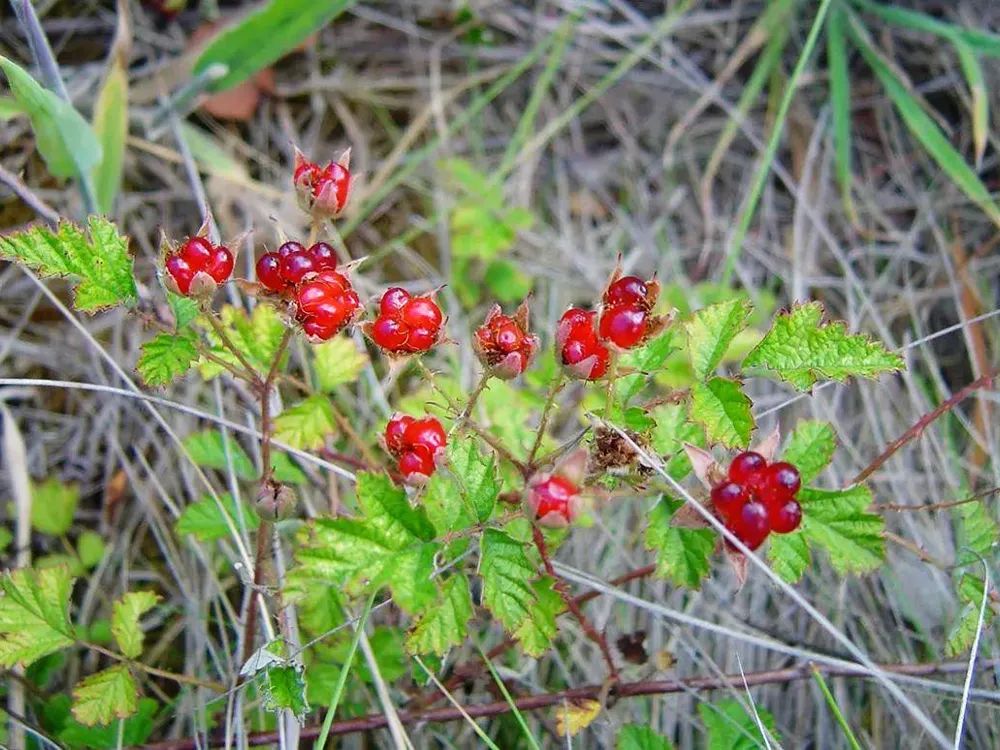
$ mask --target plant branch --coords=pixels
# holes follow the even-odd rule
[[[260,386],[260,377],[253,365],[248,360],[241,350],[235,345],[226,332],[224,327],[212,311],[210,309],[205,316],[219,339],[223,347],[230,351],[243,367],[249,372],[254,374],[254,383]]]
[[[538,430],[527,461],[529,466],[534,468],[534,460],[540,447],[548,425],[548,422],[556,397],[563,386],[565,381],[564,374],[560,371],[550,388],[543,410]]]
[[[96,644],[84,641],[79,641],[80,645],[122,663],[153,676],[160,677],[181,684],[208,689],[220,694],[227,690],[226,686],[219,682],[208,680],[204,680],[191,676],[172,672],[152,667],[131,659],[121,654]]]

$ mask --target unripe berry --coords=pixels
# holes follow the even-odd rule
[[[541,478],[531,483],[528,489],[526,501],[534,516],[540,524],[551,526],[566,526],[574,520],[578,512],[579,498],[579,489],[574,483],[564,477],[556,475]]]

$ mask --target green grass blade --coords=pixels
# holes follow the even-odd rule
[[[730,282],[751,222],[753,218],[780,142],[784,124],[799,81],[811,57],[831,4],[832,0],[822,0],[813,22],[798,60],[785,89],[763,157],[754,176],[749,194],[729,244],[721,283],[727,286]]]
[[[110,213],[120,188],[128,128],[128,81],[126,69],[121,58],[116,55],[112,61],[96,102],[93,115],[93,128],[102,150],[102,159],[93,172],[95,194],[98,210],[106,215]]]
[[[989,106],[984,77],[982,68],[972,48],[958,36],[951,40],[970,90],[973,137],[976,165],[981,164],[986,145],[989,128]]]
[[[524,736],[527,742],[533,750],[541,750],[536,740],[532,734],[522,714],[517,707],[512,697],[485,651],[477,644],[478,649],[484,662],[488,668],[497,686],[501,692],[505,700],[511,708],[514,715],[522,730]]]
[[[890,23],[913,30],[932,34],[953,40],[957,38],[978,52],[992,56],[1000,56],[1000,36],[991,32],[963,27],[945,22],[931,16],[919,12],[882,4],[869,0],[853,0],[854,5],[872,13]]]
[[[922,108],[920,103],[894,71],[892,67],[870,41],[866,30],[856,18],[852,18],[848,30],[851,38],[875,73],[903,121],[928,154],[962,191],[986,213],[1000,227],[1000,208],[993,200],[987,188],[933,120]]]
[[[484,744],[492,750],[501,750],[484,731],[474,719],[467,713],[463,707],[445,687],[417,655],[412,657],[424,671],[435,685],[452,705],[461,713],[463,717]]]
[[[856,216],[851,193],[852,171],[851,136],[851,93],[844,28],[844,12],[842,7],[838,5],[831,10],[827,31],[827,55],[830,83],[830,102],[832,111],[835,169],[845,210],[853,221]]]
[[[813,669],[812,675],[824,697],[837,722],[842,729],[846,739],[853,750],[862,750],[862,747],[856,738],[849,724],[840,709],[837,703],[821,673],[818,669]]]

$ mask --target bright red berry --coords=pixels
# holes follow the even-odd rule
[[[397,413],[392,416],[386,426],[384,433],[384,437],[385,443],[389,451],[395,454],[401,453],[404,449],[406,444],[404,438],[405,433],[407,429],[413,422],[414,418],[408,415]]]
[[[285,283],[281,274],[280,267],[281,262],[278,253],[265,253],[258,260],[256,264],[256,273],[258,281],[267,289],[273,292],[279,292],[283,290]]]
[[[406,481],[412,482],[418,479],[429,477],[434,473],[436,467],[433,458],[424,451],[418,450],[411,450],[403,453],[398,462],[398,471]]]
[[[211,243],[207,239],[200,237],[192,237],[187,240],[179,250],[179,254],[192,268],[200,270],[206,266],[212,257],[214,248]]]
[[[769,534],[770,528],[767,509],[762,502],[751,501],[744,504],[728,526],[735,536],[741,540],[751,550],[757,549],[764,541]]]
[[[611,352],[598,339],[594,326],[596,312],[571,308],[564,313],[557,328],[556,339],[562,363],[571,374],[577,377],[589,380],[595,380],[603,376],[607,371]]]
[[[317,242],[309,248],[307,252],[312,256],[316,270],[335,269],[337,265],[337,255],[335,250],[329,243],[323,242]]]
[[[396,354],[409,353],[420,353],[428,350],[437,343],[441,336],[441,328],[444,322],[444,316],[436,302],[429,296],[411,297],[407,291],[394,286],[384,293],[379,304],[379,317],[365,329],[376,345],[387,352]]]
[[[748,501],[749,495],[744,486],[732,481],[726,481],[711,489],[711,498],[715,509],[720,518],[727,524],[736,518],[743,505]]]
[[[730,465],[728,472],[729,479],[742,484],[746,484],[753,478],[759,475],[766,467],[766,460],[759,453],[748,451],[739,454],[735,457]]]
[[[435,457],[447,445],[447,436],[439,420],[431,416],[416,419],[408,415],[395,413],[387,424],[383,434],[386,449],[398,459],[398,470],[405,480],[411,482],[418,481],[433,474],[436,468]]]
[[[648,313],[638,304],[632,303],[607,308],[602,312],[599,323],[599,331],[601,338],[610,341],[621,349],[630,349],[640,344],[644,338],[646,333]]]
[[[429,297],[422,296],[413,298],[405,304],[402,310],[402,322],[412,328],[421,328],[431,331],[436,331],[443,319],[443,315],[437,304]]]
[[[538,338],[527,333],[528,309],[522,303],[514,317],[504,315],[498,305],[492,308],[483,324],[476,330],[473,342],[476,353],[483,365],[490,370],[491,374],[504,379],[511,379],[524,372],[538,347]]]
[[[340,326],[326,319],[310,317],[302,321],[302,330],[311,340],[318,341],[325,341],[331,338],[340,330]]]
[[[229,249],[223,246],[219,246],[213,250],[211,256],[204,269],[215,281],[216,283],[221,284],[228,280],[234,269],[235,261]]]
[[[528,492],[527,502],[537,520],[544,525],[564,526],[572,522],[576,516],[577,504],[579,489],[574,483],[564,477],[558,476],[550,476],[530,484]]]
[[[404,441],[408,446],[423,445],[433,453],[438,449],[444,447],[447,442],[447,435],[440,421],[430,415],[421,419],[413,420],[407,427],[404,434]]]
[[[769,524],[772,531],[782,534],[789,533],[797,529],[801,522],[802,518],[802,511],[801,506],[795,499],[791,499],[779,505],[767,505]]]
[[[164,263],[168,278],[168,285],[171,290],[183,295],[200,295],[212,293],[218,285],[228,280],[234,268],[234,259],[231,252],[225,246],[216,246],[203,237],[192,237],[185,241],[177,251],[167,256]]]
[[[165,264],[165,268],[167,272],[173,279],[180,294],[184,295],[188,294],[193,277],[196,272],[187,261],[180,255],[174,255],[167,258]]]
[[[391,287],[383,295],[380,301],[380,313],[385,316],[393,316],[402,311],[411,298],[410,294],[404,289],[397,287]]]
[[[349,198],[352,178],[348,168],[349,160],[349,151],[344,153],[337,162],[330,162],[324,167],[308,160],[296,149],[293,180],[300,206],[306,211],[318,217],[334,217],[340,214],[346,206]]]
[[[769,465],[765,470],[764,477],[764,489],[785,500],[793,498],[801,486],[801,479],[799,471],[792,464],[785,462],[778,462]]]
[[[379,317],[370,328],[370,334],[375,344],[381,348],[392,351],[402,350],[405,346],[409,332],[405,326],[394,318]]]
[[[306,251],[306,248],[300,243],[296,241],[287,241],[278,247],[277,252],[278,256],[282,259],[294,253],[302,253]]]
[[[305,250],[286,254],[281,260],[281,270],[282,278],[288,283],[292,285],[298,284],[306,274],[316,271],[316,266],[314,260]]]
[[[436,343],[438,336],[437,332],[431,329],[419,328],[414,328],[409,330],[404,348],[406,352],[417,353],[427,351]]]
[[[633,276],[624,276],[609,285],[603,297],[605,305],[614,306],[622,304],[645,302],[649,293],[646,283],[637,277]]]

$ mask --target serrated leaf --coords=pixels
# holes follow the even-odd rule
[[[619,358],[619,369],[634,369],[634,373],[622,376],[618,380],[615,387],[621,404],[625,405],[642,390],[648,378],[663,368],[668,358],[678,348],[674,343],[674,330],[668,330],[640,347],[625,353]]]
[[[80,562],[85,569],[91,569],[97,566],[103,558],[106,550],[104,539],[99,533],[87,530],[80,534],[76,542],[76,551]]]
[[[689,419],[688,410],[683,404],[663,404],[654,408],[650,414],[656,422],[651,435],[651,444],[655,452],[662,457],[666,457],[666,471],[675,479],[679,481],[691,472],[692,466],[683,447],[686,442],[701,447],[705,446],[705,437],[703,428]]]
[[[114,603],[111,624],[111,631],[122,653],[131,660],[141,656],[144,637],[139,621],[142,615],[154,607],[160,599],[155,593],[148,591],[127,592]]]
[[[485,453],[481,450],[477,441],[466,439],[459,439],[452,442],[447,448],[448,468],[460,492],[461,500],[471,508],[476,521],[485,522],[492,514],[500,489],[495,459],[492,453]]]
[[[93,216],[89,219],[86,232],[80,227],[68,222],[61,222],[55,230],[43,225],[35,225],[23,231],[0,236],[0,257],[25,264],[43,277],[68,276],[77,280],[74,291],[74,306],[81,311],[92,312],[118,304],[133,302],[136,298],[136,290],[133,274],[133,262],[128,252],[127,239],[119,235],[114,224],[100,217]]]
[[[593,699],[567,700],[556,711],[556,733],[563,736],[574,736],[588,727],[597,717],[600,713],[602,708],[601,702]]]
[[[703,383],[694,383],[691,388],[691,397],[690,410],[691,418],[703,426],[709,443],[720,443],[729,448],[744,448],[749,445],[750,437],[755,425],[751,411],[752,403],[743,391],[739,381],[718,377],[714,377]]]
[[[707,750],[769,750],[771,746],[768,740],[763,737],[757,719],[746,711],[738,701],[731,699],[726,699],[713,704],[704,702],[698,704],[698,711],[708,733]],[[776,734],[774,718],[769,712],[758,704],[755,709],[762,725],[767,728],[769,735],[780,741],[780,735]]]
[[[537,657],[542,655],[550,648],[558,630],[556,618],[565,608],[565,601],[555,588],[555,581],[549,577],[544,577],[531,584],[536,597],[536,603],[533,607],[531,617],[525,619],[512,633],[526,654]]]
[[[161,333],[142,345],[141,352],[136,368],[143,381],[149,386],[160,386],[168,384],[188,371],[198,358],[196,334],[189,330],[177,334]]]
[[[94,188],[98,209],[104,214],[110,213],[120,188],[128,128],[128,77],[122,57],[114,52],[109,69],[94,106],[94,134],[101,146],[102,157],[94,172]]]
[[[974,575],[965,574],[960,576],[958,582],[958,597],[963,606],[946,636],[945,650],[948,656],[956,656],[964,652],[972,645],[979,627],[979,620],[984,591],[984,580]],[[995,616],[994,610],[988,603],[983,615],[983,628],[989,627]]]
[[[77,721],[87,726],[108,724],[114,719],[125,719],[136,712],[138,705],[138,690],[134,679],[126,665],[118,665],[89,676],[77,684],[73,689],[73,703],[72,712]]]
[[[695,378],[703,381],[714,374],[737,334],[746,328],[752,308],[748,300],[742,297],[706,307],[696,312],[685,325],[688,341],[688,349]]]
[[[806,485],[818,476],[832,459],[838,443],[832,426],[826,422],[811,420],[798,421],[782,453],[782,460],[792,463],[799,470],[802,484]]]
[[[758,368],[771,372],[800,390],[806,390],[820,379],[843,381],[852,376],[874,378],[883,373],[897,371],[903,367],[903,361],[897,354],[890,352],[881,344],[873,341],[863,334],[849,334],[843,321],[822,322],[824,311],[822,304],[812,302],[793,306],[791,310],[776,316],[771,329],[743,361],[743,368]]]
[[[647,548],[656,552],[656,574],[669,580],[676,585],[691,588],[698,588],[701,582],[709,573],[716,542],[715,532],[711,529],[693,529],[670,525],[670,521],[679,508],[683,506],[683,502],[663,497],[650,512],[645,538]]]
[[[194,64],[194,76],[204,73],[210,66],[225,65],[226,74],[211,84],[210,91],[221,91],[232,88],[290,52],[354,4],[355,0],[327,0],[323,3],[312,0],[273,0],[253,11],[237,24],[223,31],[206,46]]]
[[[1000,531],[996,522],[991,517],[985,504],[977,501],[959,505],[953,511],[958,521],[956,544],[956,567],[979,563],[982,557],[987,557],[1000,537]]]
[[[0,67],[6,76],[12,93],[23,110],[29,116],[37,147],[51,173],[57,177],[67,178],[85,175],[101,160],[101,148],[90,126],[71,104],[40,85],[22,67],[0,54]]]
[[[667,739],[653,731],[650,727],[637,724],[629,724],[621,728],[616,739],[615,750],[672,750],[672,745]]]
[[[179,331],[188,326],[197,318],[200,312],[197,301],[193,298],[180,295],[164,288],[164,290],[168,303],[174,315],[174,320],[175,330]]]
[[[359,518],[316,519],[301,535],[297,558],[299,563],[297,575],[324,581],[354,594],[388,585],[397,604],[406,611],[414,612],[434,598],[436,592],[432,580],[434,556],[440,547],[432,542],[435,531],[422,508],[411,507],[404,491],[396,486],[384,474],[360,473],[357,478],[358,503],[361,511]]]
[[[474,607],[467,578],[460,573],[450,577],[443,585],[436,601],[419,616],[406,638],[406,649],[411,653],[421,654],[430,653],[444,656],[450,648],[461,644],[466,637],[468,624],[473,615]]]
[[[228,338],[258,373],[267,373],[288,327],[273,306],[266,304],[258,304],[249,317],[243,310],[229,305],[224,306],[219,313],[222,326]],[[222,344],[219,337],[203,320],[201,324],[205,330],[214,356],[237,367],[243,366],[232,352]],[[209,379],[223,372],[225,367],[215,362],[203,359],[198,366],[204,378]]]
[[[228,492],[219,496],[219,503],[211,497],[206,497],[185,507],[174,526],[179,536],[192,535],[202,541],[212,541],[232,536],[230,524],[237,530],[241,528],[234,499]],[[251,531],[257,529],[260,523],[260,518],[249,504],[243,502],[242,513],[246,528]]]
[[[18,664],[26,666],[46,655],[74,644],[73,630],[68,615],[70,593],[73,582],[68,568],[63,565],[38,570],[20,569],[4,574],[0,583],[4,595],[0,598],[0,657],[0,666],[11,667]]]
[[[32,483],[31,498],[31,525],[37,532],[54,536],[61,536],[70,530],[79,499],[79,486],[73,483],[63,483],[53,477],[38,483]]]
[[[884,521],[880,516],[867,512],[872,502],[871,492],[866,486],[859,485],[843,490],[825,490],[805,487],[799,491],[797,498],[802,507],[802,524],[796,531],[785,535],[775,534],[770,537],[768,555],[776,572],[788,581],[798,580],[809,565],[811,548],[819,546],[825,549],[835,570],[841,575],[851,573],[860,574],[877,569],[884,559]]]
[[[338,386],[356,381],[367,362],[367,357],[357,347],[353,340],[345,336],[339,336],[321,344],[312,347],[317,383],[320,389],[326,392],[331,392]]]
[[[134,747],[143,745],[151,735],[154,727],[154,720],[158,706],[155,700],[148,698],[139,699],[137,712],[122,722],[117,722],[104,726],[87,727],[76,721],[69,715],[68,696],[64,696],[67,700],[65,719],[58,724],[62,727],[57,738],[69,748],[84,750],[116,750],[120,747]]]
[[[308,712],[309,708],[306,698],[306,684],[303,670],[299,667],[292,665],[271,665],[266,668],[264,678],[264,706],[266,710],[273,711],[288,710],[300,719]]]
[[[315,395],[287,408],[274,419],[274,437],[292,447],[308,450],[317,449],[322,446],[326,438],[336,432],[337,426],[332,405],[326,396]]]

